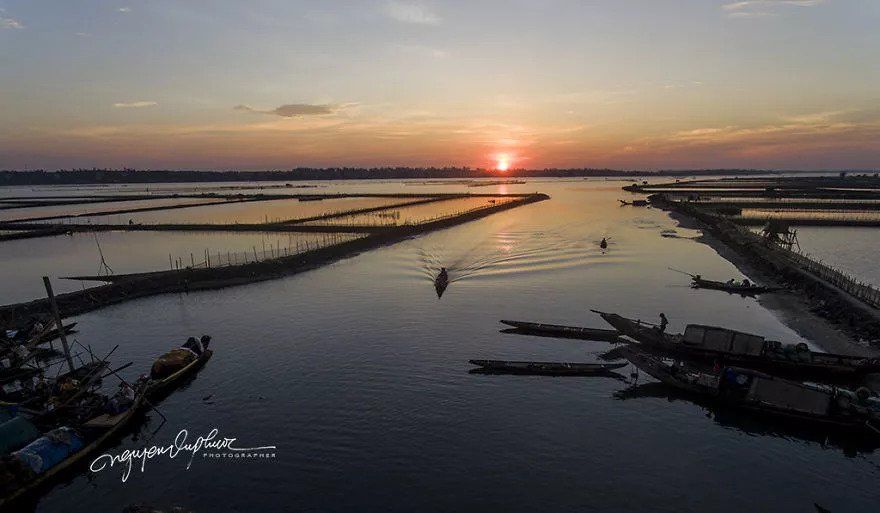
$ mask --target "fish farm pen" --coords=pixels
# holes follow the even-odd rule
[[[699,221],[710,234],[787,288],[798,291],[810,301],[812,311],[832,321],[859,339],[880,348],[880,290],[841,270],[813,258],[802,250],[798,244],[795,226],[880,226],[880,180],[875,176],[848,177],[703,180],[650,185],[646,184],[625,187],[629,192],[650,194],[650,204]],[[759,207],[764,216],[754,213],[746,214],[745,206]],[[761,226],[761,230],[753,230],[750,226]]]
[[[468,222],[497,212],[548,199],[547,194],[346,194],[198,195],[116,196],[111,198],[86,196],[63,200],[65,212],[55,212],[51,215],[23,215],[22,211],[60,207],[54,197],[28,198],[26,209],[15,202],[26,202],[15,197],[0,205],[1,244],[6,240],[66,236],[95,236],[94,249],[101,262],[100,272],[88,274],[70,273],[63,277],[82,282],[102,282],[106,284],[58,294],[57,303],[62,316],[66,317],[132,299],[156,294],[216,288],[265,280],[299,272],[406,238]],[[260,245],[192,248],[184,254],[171,252],[150,267],[130,272],[115,272],[105,260],[97,235],[102,232],[125,233],[160,232],[198,234],[231,233],[260,235]],[[49,306],[45,298],[0,307],[0,323],[15,325],[24,319],[46,315]],[[135,208],[105,208],[115,202],[139,202]],[[218,208],[242,209],[235,212],[203,212]],[[219,217],[228,222],[205,222]],[[100,210],[91,209],[94,203],[101,204]],[[142,205],[156,200],[156,205]]]

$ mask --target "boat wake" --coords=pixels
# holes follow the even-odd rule
[[[545,231],[515,230],[508,229],[497,232],[486,239],[473,242],[470,246],[462,247],[460,240],[457,244],[423,246],[418,248],[419,272],[427,280],[434,281],[442,266],[448,270],[450,283],[474,278],[507,276],[522,273],[548,272],[585,265],[610,263],[626,257],[599,247],[596,233],[579,233],[577,240],[571,237],[572,233],[582,232],[582,229]]]

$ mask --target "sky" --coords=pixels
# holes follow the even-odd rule
[[[696,169],[706,168],[877,169],[880,163],[880,0],[365,0],[361,1],[227,0],[0,0],[0,169],[50,169],[92,167],[159,169],[278,169],[347,166],[449,166],[537,168]]]

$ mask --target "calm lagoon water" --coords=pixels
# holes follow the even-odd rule
[[[688,277],[667,270],[667,266],[721,278],[742,276],[734,267],[659,210],[618,206],[620,181],[549,181],[483,189],[479,192],[547,192],[552,199],[409,240],[284,279],[222,290],[141,299],[81,316],[79,339],[103,353],[120,344],[114,356],[121,363],[133,361],[128,377],[146,371],[154,358],[190,335],[213,334],[215,356],[192,383],[160,403],[167,423],[151,412],[148,423],[108,452],[170,443],[181,428],[203,434],[215,427],[244,446],[277,445],[273,460],[214,460],[197,458],[188,471],[182,458],[151,460],[122,484],[118,470],[75,477],[56,487],[33,507],[41,513],[116,511],[133,502],[187,506],[199,512],[373,511],[380,512],[514,511],[701,512],[809,512],[815,501],[836,512],[876,512],[879,502],[880,457],[872,450],[843,449],[837,442],[736,416],[715,416],[690,401],[673,398],[643,375],[638,389],[617,379],[469,375],[469,358],[594,361],[608,344],[500,334],[501,317],[604,327],[590,307],[653,320],[664,311],[676,332],[689,322],[719,324],[793,342],[802,339],[753,299],[688,288]],[[395,191],[465,190],[464,186],[423,186],[358,182],[332,185],[328,190]],[[440,265],[450,268],[452,282],[442,299],[436,298],[430,278]],[[597,246],[602,237],[611,237],[607,252]]]
[[[866,227],[834,227],[830,228],[804,227],[798,227],[797,232],[799,243],[803,252],[810,254],[815,259],[820,260],[836,267],[864,282],[880,288],[880,268],[877,264],[877,259],[880,254],[880,232],[876,228]]]

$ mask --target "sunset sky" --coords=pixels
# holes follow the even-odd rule
[[[107,167],[214,169],[280,169],[300,166],[461,165],[490,168],[505,160],[510,167],[714,168],[733,167],[803,169],[880,167],[880,0],[584,0],[424,1],[158,0],[122,2],[74,0],[0,0],[0,169]]]

